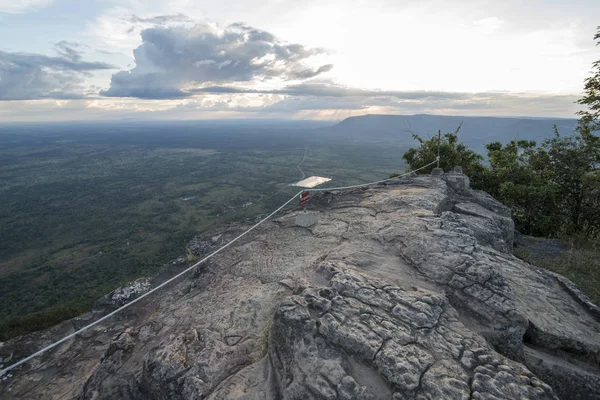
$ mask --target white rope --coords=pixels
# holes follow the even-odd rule
[[[291,202],[296,199],[303,192],[299,192],[277,209],[250,228],[220,248],[207,256],[190,267],[137,298],[97,320],[69,335],[29,356],[9,366],[0,371],[0,376],[2,376],[11,370],[21,365],[68,340],[109,318],[129,307],[158,290],[167,285],[188,272],[217,254],[256,228],[264,222],[280,211]]]
[[[306,146],[303,158],[301,162],[297,165],[297,167],[301,173],[302,175],[302,179],[301,177],[302,181],[306,176],[304,172],[300,167],[303,163],[305,160],[307,154],[308,146]]]
[[[355,188],[373,185],[384,182],[411,174],[432,165],[438,161],[437,157],[435,161],[417,169],[403,174],[396,177],[378,181],[343,187],[308,189],[299,192],[270,214],[250,228],[220,248],[188,268],[137,298],[106,315],[71,334],[70,334],[46,347],[19,361],[7,367],[0,371],[0,377],[4,375],[9,371],[23,364],[70,339],[113,316],[172,282],[214,256],[240,239],[280,211],[299,196],[305,191],[315,192],[318,191],[329,191]]]
[[[438,157],[434,161],[426,165],[412,171],[407,172],[401,175],[395,176],[395,177],[373,182],[364,183],[355,185],[339,187],[327,188],[311,188],[304,190],[310,192],[318,192],[338,190],[342,190],[362,187],[369,186],[381,183],[402,177],[406,176],[435,164],[439,159]]]

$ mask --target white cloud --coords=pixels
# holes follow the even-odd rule
[[[218,21],[224,25],[241,21],[268,31],[280,38],[312,47],[324,47],[335,52],[329,61],[336,65],[334,78],[341,84],[370,89],[476,91],[499,90],[542,90],[568,92],[579,90],[594,58],[592,38],[594,25],[589,25],[586,15],[574,18],[575,10],[564,6],[561,14],[555,7],[532,8],[515,0],[504,2],[462,0],[453,2],[451,7],[440,0],[430,0],[416,3],[398,0],[340,0],[295,2],[290,0],[266,0],[252,5],[251,12],[244,0],[231,0],[226,7],[220,2],[205,0],[150,0],[142,2],[135,0],[122,0],[119,7],[105,10],[97,20],[90,24],[89,31],[108,47],[132,54],[131,50],[141,44],[140,33],[152,19],[162,14],[177,15],[182,14],[200,21]],[[160,22],[163,26],[185,24],[185,21]],[[124,21],[132,15],[137,15],[141,21]]]
[[[492,33],[498,30],[505,22],[496,17],[488,17],[473,22],[473,27],[478,28],[482,33],[487,34]]]
[[[187,14],[180,13],[167,10],[163,13],[145,12],[143,8],[130,6],[120,6],[104,9],[97,18],[89,23],[85,30],[85,35],[91,38],[97,47],[105,51],[122,53],[132,57],[133,55],[132,50],[141,44],[141,32],[145,29],[153,27],[184,26],[192,26],[196,22]]]
[[[238,82],[251,83],[275,79],[284,81],[297,80],[305,80],[330,71],[333,65],[325,64],[313,68],[305,62],[316,55],[324,53],[323,49],[308,48],[300,44],[283,42],[270,33],[244,24],[232,24],[223,28],[204,24],[199,24],[192,27],[156,28],[145,29],[142,33],[143,43],[134,50],[136,66],[128,71],[120,71],[112,76],[110,88],[100,94],[111,97],[133,97],[151,99],[160,99],[189,97],[193,94],[189,89],[206,84]]]
[[[481,93],[477,94],[449,93],[439,97],[426,93],[413,93],[403,98],[398,94],[354,93],[350,96],[336,96],[333,91],[330,96],[323,96],[250,93],[205,94],[201,96],[177,100],[145,100],[125,98],[101,98],[85,100],[42,100],[11,102],[0,102],[0,115],[3,121],[22,120],[114,120],[123,118],[144,119],[203,119],[233,117],[254,118],[293,118],[341,119],[351,115],[359,115],[371,113],[386,114],[416,114],[421,113],[470,116],[521,116],[572,117],[577,108],[574,96],[560,96],[530,93]]]
[[[104,53],[104,60],[124,70],[122,83],[136,84],[133,78],[169,70],[182,79],[170,85],[188,97],[179,100],[97,99],[90,103],[71,102],[60,108],[64,117],[66,111],[88,113],[90,119],[97,115],[158,115],[174,117],[203,116],[207,113],[230,112],[295,116],[308,113],[334,115],[339,112],[419,112],[479,115],[533,115],[572,116],[577,107],[572,102],[579,94],[592,62],[600,57],[592,39],[600,10],[600,3],[564,5],[559,2],[528,3],[517,0],[456,0],[450,8],[444,0],[409,1],[405,0],[263,0],[250,6],[247,0],[214,1],[209,0],[104,0],[93,4],[100,6],[91,20],[82,21],[85,27],[79,40]],[[218,31],[236,22],[242,22],[270,33],[282,41],[301,44],[307,48],[325,48],[331,52],[312,56],[306,70],[307,77],[322,65],[333,63],[335,68],[318,76],[348,89],[342,96],[328,90],[310,93],[287,89],[285,78],[238,80],[214,79],[232,69],[235,59],[215,51],[201,58],[199,53],[186,68],[167,68],[154,60],[134,59],[134,49],[143,48],[146,55],[150,46],[142,42],[141,32],[148,29],[190,29],[197,24],[209,26]],[[1,13],[32,10],[50,4],[51,0],[0,1],[0,18],[9,20],[13,15]],[[98,70],[93,77],[79,74],[85,82],[75,82],[95,92],[110,89],[110,70]],[[194,93],[194,88],[215,84],[254,90],[254,93]],[[251,69],[257,64],[272,62],[267,55],[262,58],[251,58],[248,64]],[[201,72],[210,70],[212,82],[197,76]],[[13,102],[15,110],[33,110],[33,104],[26,107]],[[56,103],[43,103],[45,107],[57,107]],[[164,60],[179,60],[176,54]],[[164,92],[164,97],[179,92]],[[429,92],[438,96],[424,96]]]
[[[20,13],[24,13],[30,11],[34,11],[49,5],[54,1],[52,0],[0,0],[0,13],[16,14]]]

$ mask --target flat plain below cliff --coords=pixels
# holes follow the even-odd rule
[[[372,188],[314,194],[306,216],[302,210],[286,210],[184,277],[121,313],[0,378],[0,398],[5,399],[510,399],[600,399],[600,311],[567,279],[519,260],[512,254],[514,227],[509,210],[485,193],[470,190],[466,176],[454,171],[442,176],[407,177]],[[6,366],[98,318],[103,310],[65,322],[53,328],[1,343],[0,362]],[[198,256],[210,253],[249,227],[241,224],[219,228],[189,244]],[[165,266],[164,276],[155,278],[153,284],[186,266],[181,258]],[[135,286],[147,291],[147,280]],[[108,307],[106,298],[97,307]]]

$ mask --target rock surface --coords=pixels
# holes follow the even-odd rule
[[[118,308],[140,296],[151,289],[150,279],[146,278],[140,278],[124,286],[116,289],[110,293],[102,297],[93,304],[92,308],[97,311],[111,311]]]
[[[512,256],[514,226],[508,209],[485,193],[469,190],[469,179],[456,170],[446,175],[404,178],[380,187],[314,195],[307,209],[316,216],[316,223],[298,227],[296,216],[303,211],[289,211],[263,225],[179,281],[139,302],[126,312],[65,343],[0,380],[0,399],[379,399],[600,399],[600,328],[598,308],[564,278],[530,265]],[[47,330],[0,344],[0,362],[7,364],[33,352],[98,317],[93,313]],[[189,250],[199,257],[238,235],[247,227],[238,225],[218,229],[192,243]]]

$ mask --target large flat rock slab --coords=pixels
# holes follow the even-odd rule
[[[177,282],[136,304],[129,312],[108,321],[17,370],[0,382],[0,398],[5,399],[339,399],[554,399],[599,398],[600,325],[596,309],[564,278],[535,267],[513,256],[514,225],[508,209],[486,194],[468,189],[468,179],[455,172],[450,175],[407,177],[374,188],[314,193],[307,211],[290,209],[266,223]],[[85,321],[72,320],[46,331],[14,339],[0,345],[2,362],[18,359],[69,333]],[[233,225],[213,230],[193,242],[198,256],[208,254],[249,227]],[[302,221],[305,214],[313,215],[309,224]]]

